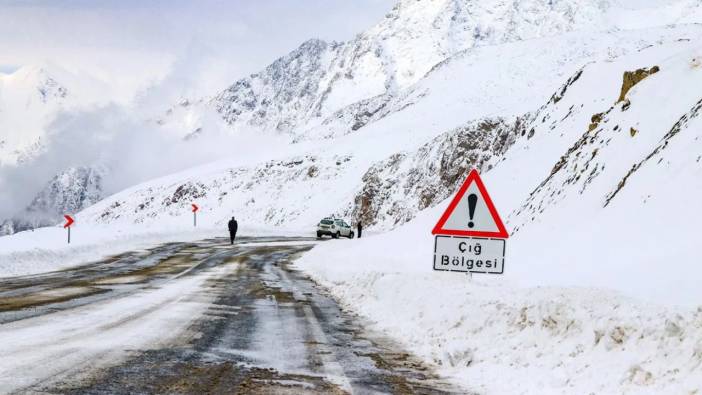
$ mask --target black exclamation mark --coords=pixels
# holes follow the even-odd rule
[[[476,205],[477,205],[478,197],[476,194],[470,194],[467,199],[468,199],[469,210],[470,222],[468,222],[468,226],[469,228],[473,228],[474,226],[474,222],[472,222],[474,216]]]

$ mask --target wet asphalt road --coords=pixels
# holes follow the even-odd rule
[[[361,319],[341,310],[334,300],[289,263],[311,247],[312,238],[243,238],[232,248],[224,238],[192,243],[171,243],[146,251],[132,252],[87,265],[41,275],[0,279],[0,341],[4,339],[6,347],[0,348],[0,393],[134,394],[167,393],[171,394],[234,393],[288,394],[323,393],[461,393],[457,389],[443,382],[418,360],[389,340],[366,330]]]

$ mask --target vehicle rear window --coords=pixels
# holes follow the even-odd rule
[[[334,224],[332,220],[323,220],[322,219],[321,224],[328,225]]]

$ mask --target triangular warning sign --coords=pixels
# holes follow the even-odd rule
[[[480,177],[476,170],[472,170],[464,183],[434,228],[431,234],[438,235],[501,238],[505,239],[509,237],[508,233],[494,206]]]

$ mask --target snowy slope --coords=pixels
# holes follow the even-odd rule
[[[644,393],[694,393],[702,388],[700,370],[700,293],[696,279],[699,273],[695,229],[700,220],[700,147],[699,84],[701,47],[693,34],[685,40],[655,46],[614,59],[586,64],[571,74],[544,105],[534,110],[533,121],[498,163],[482,167],[487,185],[513,236],[509,241],[505,278],[477,278],[470,282],[460,274],[431,274],[433,239],[429,232],[448,202],[422,213],[415,221],[392,232],[353,243],[319,246],[298,263],[354,310],[373,320],[373,328],[403,340],[409,348],[440,365],[442,371],[478,391],[490,393]],[[428,174],[442,161],[426,159],[430,143],[389,167],[383,181],[395,187],[411,178],[391,169],[404,167],[416,173]],[[619,104],[625,73],[656,66],[660,69],[632,87]],[[382,205],[390,209],[399,201],[395,197]],[[662,304],[687,306],[663,308]],[[620,295],[635,295],[636,301]]]
[[[685,40],[651,47],[614,60],[590,63],[573,74],[535,114],[532,123],[492,168],[483,166],[483,179],[510,232],[504,277],[477,276],[470,280],[464,274],[432,272],[433,237],[430,232],[449,201],[424,211],[411,222],[391,232],[355,242],[320,245],[297,263],[351,308],[371,319],[375,329],[403,340],[409,348],[440,366],[440,370],[479,392],[513,394],[629,393],[636,394],[696,393],[702,390],[701,327],[702,297],[699,291],[699,257],[695,229],[702,216],[698,203],[702,197],[702,141],[700,47],[699,40]],[[420,172],[431,167],[412,158],[423,158],[422,149],[406,158]],[[632,86],[631,75],[647,76]],[[650,73],[635,72],[646,67]]]
[[[479,48],[458,54],[435,68],[422,80],[393,97],[391,104],[394,110],[371,120],[362,129],[339,135],[333,131],[346,127],[343,119],[337,123],[317,126],[304,131],[306,138],[292,145],[276,144],[260,152],[260,145],[246,143],[232,148],[236,157],[249,150],[247,157],[185,172],[129,189],[84,212],[89,223],[137,223],[141,226],[159,226],[166,223],[188,224],[190,202],[196,201],[204,208],[203,225],[219,225],[233,214],[248,222],[271,226],[304,229],[314,225],[321,217],[332,214],[346,215],[386,229],[410,219],[421,209],[435,205],[452,192],[467,167],[493,166],[517,138],[542,124],[534,119],[540,107],[561,91],[563,85],[589,62],[609,64],[615,59],[633,54],[649,46],[676,45],[680,39],[699,36],[702,32],[696,25],[640,31],[590,34],[570,33],[563,36]],[[569,133],[556,148],[541,159],[551,167],[578,135]],[[461,149],[476,145],[471,155],[492,157],[491,161],[465,158]],[[619,80],[623,71],[613,71],[606,78]],[[583,118],[603,110],[595,105]],[[508,139],[495,145],[491,142],[497,135]],[[182,187],[193,192],[182,196],[176,192]],[[390,167],[399,157],[403,162],[401,166]],[[326,134],[328,138],[321,141],[313,137]],[[477,125],[493,125],[489,128],[475,129]],[[616,90],[621,81],[613,81]],[[571,126],[562,124],[565,132]],[[261,162],[261,156],[272,158]]]
[[[434,140],[414,151],[393,157],[369,171],[365,178],[381,177],[378,181],[366,182],[366,188],[374,187],[381,191],[370,193],[375,220],[388,221],[396,210],[402,219],[407,213],[396,208],[417,205],[422,207],[425,196],[445,197],[456,188],[469,167],[480,168],[491,182],[491,192],[506,221],[514,240],[510,254],[524,261],[512,267],[508,274],[526,285],[555,284],[611,287],[649,300],[696,305],[701,302],[694,280],[668,268],[666,262],[675,262],[676,269],[696,273],[696,251],[691,235],[702,214],[692,202],[701,198],[699,128],[700,96],[696,82],[701,76],[698,60],[702,49],[696,41],[681,41],[649,48],[616,60],[590,63],[572,75],[520,130],[505,129],[517,141],[501,156],[491,158],[489,149],[476,156],[459,144],[442,149],[441,142],[464,136],[460,130],[447,132],[445,139]],[[642,80],[627,93],[625,101],[618,102],[625,72],[658,65],[660,71]],[[445,169],[446,163],[453,163],[454,170]],[[419,175],[421,182],[411,182]],[[546,243],[553,248],[539,248]]]
[[[209,112],[214,108],[236,131],[250,126],[293,134],[305,139],[303,132],[311,126],[332,121],[345,115],[355,121],[344,125],[344,131],[361,128],[365,118],[386,110],[387,102],[404,89],[421,80],[434,66],[467,49],[553,36],[576,31],[587,34],[608,31],[640,29],[674,24],[683,21],[689,23],[702,21],[698,12],[699,4],[693,1],[658,0],[645,3],[630,1],[597,1],[575,0],[510,2],[502,0],[481,1],[465,0],[404,0],[397,3],[381,22],[347,43],[329,43],[316,39],[309,40],[262,71],[236,82],[210,100],[192,100],[196,105],[184,112],[171,109],[160,121],[164,123],[187,124],[200,114]],[[191,132],[202,126],[189,124]]]
[[[588,284],[616,288],[654,300],[694,304],[700,302],[696,283],[680,273],[695,272],[697,254],[692,235],[702,215],[693,202],[702,198],[700,156],[700,93],[695,89],[702,75],[697,64],[702,49],[696,41],[660,48],[651,48],[617,62],[585,68],[583,75],[572,87],[571,99],[565,98],[558,103],[562,113],[566,108],[583,106],[572,115],[579,119],[577,125],[565,120],[577,138],[558,148],[562,157],[539,172],[534,164],[529,175],[516,167],[525,160],[537,161],[538,154],[524,144],[495,169],[492,176],[513,183],[496,187],[499,193],[514,196],[514,183],[533,180],[523,194],[524,202],[504,201],[512,211],[507,220],[519,241],[514,251],[519,257],[538,237],[559,230],[558,247],[531,252],[518,273],[525,272],[541,262],[569,261],[573,264],[548,268],[556,279],[572,278],[571,284]],[[644,79],[629,90],[624,101],[618,102],[624,72],[656,66],[661,70]],[[584,103],[582,91],[593,91],[593,80],[601,84],[592,97],[601,97],[599,101]],[[533,143],[548,147],[553,132],[537,133]],[[668,268],[673,261],[677,270]]]

